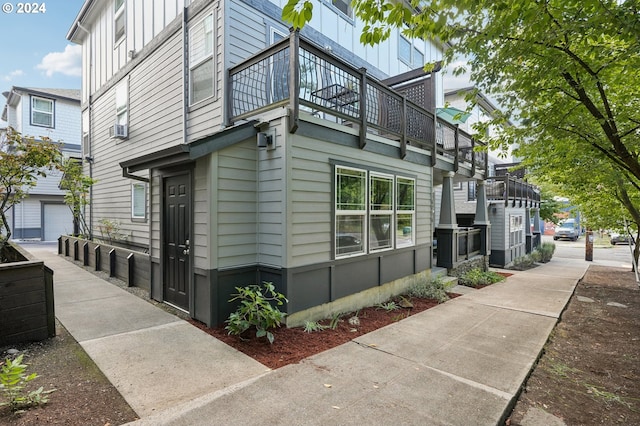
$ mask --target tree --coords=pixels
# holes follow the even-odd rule
[[[389,37],[392,29],[399,28],[406,36],[438,40],[452,47],[444,52],[445,64],[460,55],[467,58],[471,78],[479,88],[497,98],[506,113],[478,126],[479,131],[493,124],[504,131],[488,142],[492,148],[503,148],[510,144],[531,147],[529,160],[539,163],[544,161],[539,154],[554,151],[558,159],[554,164],[564,170],[581,171],[572,176],[583,176],[593,169],[594,164],[607,166],[600,183],[611,190],[610,201],[617,200],[631,218],[635,215],[633,202],[640,192],[640,82],[640,3],[636,0],[436,0],[427,3],[415,0],[410,3],[384,0],[354,0],[354,12],[365,23],[360,42],[373,45]],[[283,18],[299,28],[311,19],[312,5],[308,0],[290,0],[283,10]],[[586,199],[594,186],[576,182],[571,187]],[[512,127],[499,125],[507,118],[521,125]],[[473,102],[476,98],[472,92],[466,99]]]
[[[74,223],[74,233],[87,237],[89,236],[90,232],[84,217],[84,208],[89,202],[89,190],[96,180],[92,178],[82,174],[82,164],[79,160],[68,158],[61,163],[60,170],[64,173],[60,186],[65,192],[64,198],[65,202],[72,212]]]
[[[47,172],[59,164],[61,157],[60,145],[45,137],[42,141],[37,141],[32,137],[23,137],[20,133],[9,127],[6,131],[5,137],[0,142],[0,253],[11,236],[11,232],[6,215],[9,209],[18,204],[28,195],[28,191],[37,184],[38,177],[45,177]]]

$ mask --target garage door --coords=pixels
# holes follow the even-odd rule
[[[67,234],[71,234],[73,231],[73,219],[69,207],[64,204],[44,204],[44,241],[54,241],[58,239],[60,235]]]

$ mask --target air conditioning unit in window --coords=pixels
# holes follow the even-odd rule
[[[112,128],[110,130],[110,136],[113,138],[122,139],[126,139],[128,136],[128,130],[127,125],[115,124],[114,124]]]

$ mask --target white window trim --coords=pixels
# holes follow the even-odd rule
[[[55,104],[54,100],[46,98],[35,96],[31,96],[31,103],[30,108],[31,106],[30,113],[31,125],[39,127],[54,128],[55,118]],[[42,114],[46,114],[51,116],[51,121],[50,125],[39,124],[34,122],[34,113],[36,112]],[[51,112],[47,111],[38,110],[35,105],[35,100],[45,101],[51,103]]]
[[[346,0],[349,8],[351,12],[351,16],[342,11],[340,8],[333,3],[333,0],[321,0],[325,5],[335,12],[342,18],[346,20],[350,23],[355,26],[354,13],[353,7],[350,4],[350,0]]]
[[[425,53],[415,45],[413,40],[408,38],[404,36],[399,32],[398,37],[398,59],[403,63],[413,68],[422,67],[425,65]],[[409,47],[409,56],[408,60],[401,57],[400,52],[401,52],[400,45],[403,40],[408,43]],[[422,61],[419,61],[416,57],[416,51],[423,57]]]
[[[338,246],[336,241],[333,248],[335,258],[340,259],[377,253],[384,251],[390,251],[408,247],[412,247],[416,245],[416,187],[416,178],[403,175],[396,175],[392,173],[379,172],[351,166],[336,164],[334,167],[334,175],[335,179],[333,200],[334,206],[335,223],[333,228],[334,240],[338,234],[338,217],[343,216],[354,215],[363,216],[363,233],[361,241],[363,250],[358,252],[342,254],[338,254]],[[364,173],[366,185],[365,194],[365,210],[339,210],[337,205],[338,185],[338,174],[339,170],[351,170]],[[372,213],[371,198],[371,181],[372,177],[381,177],[391,179],[392,185],[392,206],[391,210],[382,210]],[[376,215],[391,215],[391,221],[390,225],[393,229],[390,232],[390,247],[378,248],[370,248],[370,226],[371,218]],[[413,182],[413,210],[400,210],[397,198],[397,191],[398,179],[405,179]],[[411,243],[399,244],[397,238],[397,230],[398,216],[403,214],[411,215]]]
[[[189,29],[190,33],[197,27],[204,24],[205,20],[210,17],[212,21],[211,35],[212,39],[212,49],[211,53],[205,56],[196,62],[191,62],[191,51],[189,48],[189,105],[192,106],[217,97],[216,77],[216,64],[215,57],[217,36],[216,32],[217,14],[213,12],[208,13],[201,19],[194,24]],[[193,71],[200,66],[210,60],[212,61],[212,73],[211,77],[212,89],[212,94],[193,103],[193,88],[191,80]]]
[[[131,187],[131,219],[138,220],[147,220],[147,184],[144,182],[132,182]],[[135,188],[139,188],[142,187],[144,192],[144,199],[143,203],[144,207],[144,215],[136,215]]]
[[[127,0],[124,0],[120,6],[117,10],[115,8],[117,0],[114,0],[114,13],[113,26],[114,48],[116,48],[126,37],[127,29],[126,10],[126,6]],[[122,16],[124,21],[123,24],[123,29],[121,37],[117,37],[116,30],[117,27],[116,22]]]

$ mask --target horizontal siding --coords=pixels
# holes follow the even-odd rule
[[[290,151],[290,186],[291,210],[287,219],[290,251],[288,267],[296,267],[328,261],[332,258],[331,243],[334,204],[332,182],[333,167],[330,160],[342,161],[360,165],[364,168],[375,168],[395,173],[402,173],[416,176],[416,236],[418,245],[431,242],[432,228],[431,222],[432,196],[431,187],[432,181],[430,168],[343,146],[323,142],[309,138],[292,135],[289,143]]]
[[[119,222],[121,232],[132,243],[149,245],[149,223],[131,221],[131,185],[133,181],[123,177],[120,162],[178,144],[182,142],[182,90],[181,67],[182,59],[180,34],[176,34],[129,74],[129,138],[123,141],[109,138],[109,130],[115,121],[115,87],[108,91],[94,103],[92,118],[92,154],[94,158],[93,176],[97,181],[93,189],[93,222],[96,235],[101,235],[97,227],[102,219],[111,219]],[[158,224],[153,227],[157,247]],[[160,205],[156,204],[150,211],[156,215]],[[154,199],[159,201],[158,193]],[[153,80],[148,77],[154,75]]]
[[[216,154],[217,167],[217,176],[215,210],[217,218],[216,231],[213,237],[218,251],[218,262],[217,267],[222,269],[240,265],[252,264],[257,261],[256,184],[257,180],[256,169],[256,150],[254,141],[249,141],[245,143],[235,145]]]
[[[191,252],[193,253],[194,266],[199,268],[206,269],[211,268],[210,253],[209,247],[210,247],[209,237],[210,233],[210,203],[211,197],[210,193],[209,168],[208,157],[197,161],[194,173],[193,204],[193,239]]]

